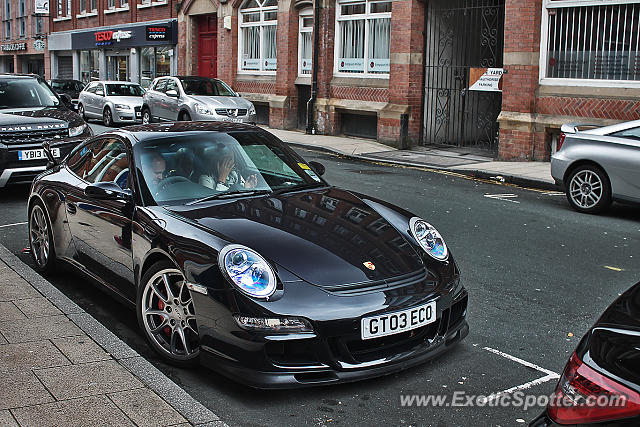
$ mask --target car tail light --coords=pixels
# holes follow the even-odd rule
[[[640,415],[640,394],[617,382],[612,380],[597,372],[582,362],[575,352],[567,364],[555,391],[555,395],[548,407],[549,416],[558,424],[568,424],[591,423],[626,418]]]
[[[561,149],[566,137],[566,135],[565,133],[561,133],[559,138],[558,141],[556,151],[560,151],[560,149]]]

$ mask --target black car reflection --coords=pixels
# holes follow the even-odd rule
[[[151,346],[166,360],[181,367],[201,363],[250,386],[265,388],[297,387],[348,381],[382,375],[417,365],[445,351],[467,335],[467,292],[460,283],[457,265],[437,230],[420,218],[383,201],[327,185],[321,177],[324,166],[304,160],[267,131],[252,126],[206,122],[128,127],[95,137],[75,149],[65,161],[37,177],[29,201],[29,237],[33,257],[39,270],[50,271],[59,260],[71,264],[137,308],[138,321]]]

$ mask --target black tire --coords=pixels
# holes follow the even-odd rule
[[[188,112],[184,112],[180,114],[180,118],[179,121],[190,121],[192,120],[190,114]]]
[[[103,122],[104,126],[108,127],[112,127],[114,123],[112,113],[109,107],[106,107],[103,111]]]
[[[78,104],[78,110],[77,110],[79,115],[86,121],[87,120],[86,118],[84,106],[82,104]]]
[[[611,187],[609,178],[605,171],[597,166],[588,164],[576,167],[569,175],[566,181],[566,187],[565,191],[567,199],[572,208],[579,212],[592,214],[601,212],[607,208],[612,202],[611,193]]]
[[[153,118],[151,115],[150,109],[148,107],[144,107],[142,111],[142,124],[149,124],[153,123]]]
[[[185,284],[184,277],[174,264],[168,261],[159,261],[151,266],[143,275],[138,291],[136,309],[139,325],[149,344],[164,361],[177,367],[192,367],[199,364],[200,349],[194,310],[191,294]],[[168,278],[172,292],[171,296],[166,290],[165,276]]]
[[[54,244],[52,234],[52,229],[46,209],[40,201],[36,200],[31,206],[29,210],[28,221],[28,233],[30,253],[34,262],[36,271],[48,274],[55,272],[56,268],[56,257]]]

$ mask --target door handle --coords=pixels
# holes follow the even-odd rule
[[[76,214],[77,210],[77,205],[76,207],[75,203],[69,202],[67,202],[67,212],[72,215]]]

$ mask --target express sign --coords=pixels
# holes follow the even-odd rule
[[[113,43],[113,41],[119,42],[124,39],[130,39],[132,36],[132,31],[125,31],[121,30],[115,31],[108,30],[110,31],[103,31],[95,32],[95,40],[97,46],[104,45],[109,45]]]

